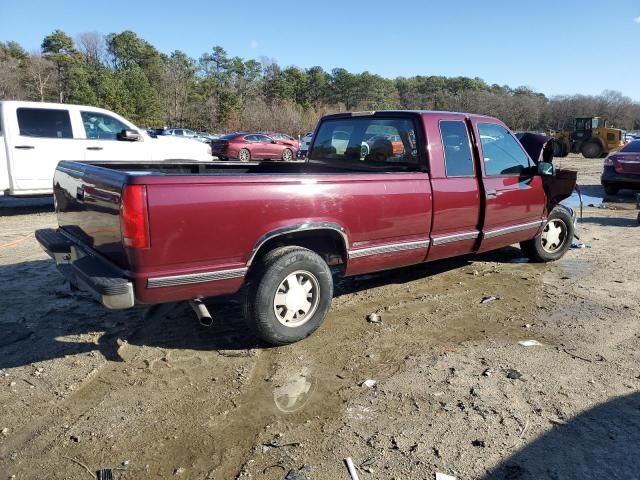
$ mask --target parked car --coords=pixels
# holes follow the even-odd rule
[[[163,135],[168,135],[182,137],[193,138],[197,136],[196,132],[192,130],[183,128],[168,128],[163,130]]]
[[[163,129],[161,135],[172,136],[179,138],[185,139],[194,140],[204,143],[209,143],[212,139],[206,133],[196,132],[190,129],[182,128],[169,128],[167,129]]]
[[[361,144],[361,158],[363,159],[369,154],[371,149],[376,143],[385,142],[390,142],[390,147],[393,154],[400,154],[404,151],[404,146],[402,141],[399,135],[395,134],[384,134],[382,135],[376,134],[370,136],[364,140]]]
[[[61,160],[84,161],[164,161],[169,160],[212,161],[210,146],[197,143],[180,141],[169,137],[153,137],[124,118],[108,110],[87,106],[66,104],[16,101],[0,101],[0,195],[28,195],[51,194],[53,177],[56,165]]]
[[[298,341],[319,328],[331,305],[334,279],[491,250],[519,243],[524,253],[535,261],[551,261],[563,257],[574,236],[575,212],[559,202],[572,194],[577,172],[557,171],[542,153],[553,150],[529,148],[529,154],[501,121],[485,116],[440,112],[382,112],[353,115],[346,113],[325,116],[319,123],[306,163],[264,162],[243,166],[212,163],[187,176],[173,166],[144,163],[137,169],[100,162],[76,163],[60,162],[54,179],[59,229],[38,229],[35,237],[56,261],[61,272],[75,285],[87,290],[108,308],[129,308],[135,305],[189,301],[201,320],[209,324],[210,316],[201,299],[240,292],[247,323],[262,340],[277,345]],[[365,134],[382,126],[393,127],[404,141],[404,150],[385,159],[376,154],[361,162],[358,154]],[[333,143],[337,140],[348,145],[340,154]],[[494,138],[490,144],[480,140],[472,147],[471,139]],[[255,134],[242,134],[239,144],[256,143],[243,137]],[[225,140],[233,146],[237,135]]]
[[[297,153],[297,149],[292,142],[281,140],[277,140],[264,134],[254,133],[232,133],[211,142],[213,156],[217,156],[220,160],[236,159],[244,162],[257,159],[280,159],[284,161],[289,161],[295,158]]]
[[[625,188],[640,190],[640,140],[634,140],[624,145],[620,150],[609,155],[604,161],[603,172],[601,178],[601,182],[606,193],[610,195],[616,195],[620,189]]]
[[[210,141],[215,140],[221,137],[223,135],[217,134],[211,134],[207,132],[202,132],[198,131],[200,132],[196,132],[196,137],[199,138],[205,139],[210,142]]]

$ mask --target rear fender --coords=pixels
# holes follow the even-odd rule
[[[335,252],[317,252],[326,254],[333,253],[339,255],[342,259],[342,263],[346,263],[348,256],[349,240],[345,229],[341,225],[331,222],[308,222],[310,223],[297,224],[281,227],[264,234],[255,244],[247,261],[247,267],[250,267],[259,258],[275,246],[292,245],[297,245],[306,246],[315,251],[311,246],[315,240],[328,239],[335,240],[337,244]]]

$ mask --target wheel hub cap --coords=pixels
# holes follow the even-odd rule
[[[548,222],[544,229],[541,237],[543,249],[550,253],[556,251],[562,247],[566,236],[566,227],[563,221],[554,219]]]
[[[276,292],[273,303],[275,315],[279,322],[286,326],[292,327],[299,326],[307,322],[314,314],[318,304],[319,285],[317,280],[314,275],[309,272],[303,271],[297,271],[288,275],[281,283]]]

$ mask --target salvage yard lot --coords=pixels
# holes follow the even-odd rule
[[[0,471],[7,478],[90,478],[87,469],[114,468],[114,478],[282,479],[293,469],[301,478],[330,479],[348,478],[342,459],[352,456],[363,478],[432,479],[436,470],[462,479],[637,478],[640,467],[640,313],[638,283],[640,260],[639,228],[630,192],[623,192],[599,208],[585,206],[579,231],[587,249],[572,249],[562,260],[547,265],[512,262],[522,256],[516,248],[345,280],[338,284],[330,315],[321,330],[303,342],[279,348],[261,348],[245,329],[233,298],[212,306],[216,324],[208,330],[200,326],[189,310],[179,310],[166,319],[144,322],[141,309],[119,312],[105,310],[83,294],[72,294],[31,234],[36,228],[56,227],[55,216],[46,205],[28,209],[6,206],[0,218],[0,277],[2,296],[0,321]],[[583,192],[595,196],[603,194],[599,183],[602,161],[571,156],[555,163],[578,170]],[[543,345],[524,348],[518,341],[535,339]],[[381,323],[366,322],[371,312],[381,313]],[[492,302],[480,303],[487,296],[498,297]],[[371,388],[362,384],[367,380],[377,381]]]

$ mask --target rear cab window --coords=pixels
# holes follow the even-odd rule
[[[419,160],[416,136],[416,126],[414,120],[408,117],[339,117],[322,120],[309,155],[309,162],[328,164],[349,169],[369,171],[415,171],[419,169]]]
[[[17,109],[17,117],[20,135],[30,137],[69,139],[73,138],[69,111],[60,109],[26,108],[22,107]]]
[[[504,127],[500,125],[492,123],[478,123],[477,128],[481,143],[482,148],[485,172],[486,176],[519,176],[530,164],[529,158],[518,140]]]
[[[444,154],[446,175],[450,177],[474,176],[473,156],[471,151],[467,128],[463,121],[443,120],[440,123],[440,131]]]

